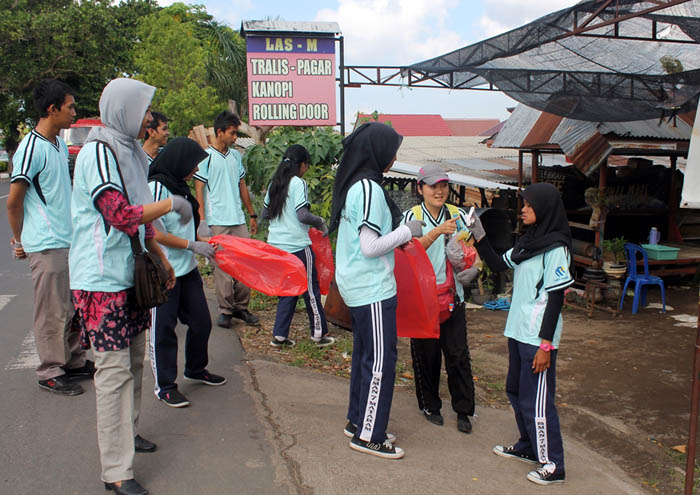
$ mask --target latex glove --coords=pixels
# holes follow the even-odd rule
[[[323,219],[322,218],[318,229],[320,231],[324,237],[328,236],[329,231],[325,220]]]
[[[171,200],[172,204],[171,211],[175,211],[179,216],[179,220],[180,224],[185,225],[191,220],[193,215],[192,208],[190,202],[183,197],[178,195],[172,195]]]
[[[456,278],[459,283],[463,285],[468,285],[474,280],[477,275],[479,270],[475,267],[472,267],[457,273]]]
[[[201,221],[198,228],[197,232],[197,236],[203,238],[207,238],[212,237],[213,234],[209,226],[207,225],[205,221]]]
[[[424,221],[417,220],[413,220],[405,223],[405,224],[409,229],[411,233],[412,237],[423,237],[423,232],[422,227],[426,225]]]
[[[459,242],[454,235],[446,245],[445,252],[449,262],[450,262],[457,272],[461,272],[464,267],[463,257],[464,259],[464,252]]]
[[[486,235],[484,228],[477,214],[473,214],[471,222],[467,226],[468,230],[471,232],[474,237],[476,242],[481,241]]]
[[[213,259],[215,255],[215,248],[210,244],[205,242],[197,241],[188,241],[187,249],[198,255],[204,256],[208,258]]]

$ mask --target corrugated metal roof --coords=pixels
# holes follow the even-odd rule
[[[443,119],[449,128],[452,136],[480,136],[487,130],[492,128],[501,122],[497,119]]]
[[[449,128],[441,116],[436,114],[379,114],[377,120],[383,123],[390,122],[393,129],[403,136],[451,136],[452,134]],[[368,114],[359,114],[357,119],[356,126],[360,124],[360,119],[367,119],[374,120],[372,116]]]
[[[427,137],[417,136],[405,136],[398,153],[398,160],[410,163],[424,163],[431,160],[478,159],[512,158],[517,161],[518,151],[512,150],[493,148],[480,143],[480,137],[444,136]]]
[[[519,148],[537,121],[541,113],[539,110],[522,105],[518,105],[497,135],[492,146],[495,148]]]
[[[603,135],[614,134],[619,137],[648,138],[661,139],[684,140],[689,140],[692,132],[692,123],[690,126],[684,119],[676,118],[674,125],[666,120],[659,122],[659,119],[628,122],[609,122],[601,123],[599,130]]]
[[[517,189],[517,187],[464,174],[452,172],[447,172],[450,182],[457,185],[491,189]],[[390,170],[390,172],[397,172],[401,174],[405,174],[411,176],[417,176],[421,166],[402,162],[396,161]]]
[[[241,36],[245,36],[246,33],[255,33],[260,32],[264,33],[283,32],[290,32],[302,34],[323,34],[330,35],[341,34],[340,25],[336,22],[306,21],[293,22],[277,20],[257,20],[247,21],[243,20],[241,26]]]
[[[531,147],[548,144],[551,142],[550,138],[561,122],[563,117],[543,112],[542,112],[536,122],[532,127],[530,131],[523,141],[521,146],[526,147]]]

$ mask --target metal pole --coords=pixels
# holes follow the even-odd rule
[[[696,444],[698,424],[698,417],[700,406],[700,322],[699,319],[696,340],[693,366],[691,404],[691,408],[689,424],[689,436],[686,455],[686,470],[684,491],[684,495],[692,495],[693,491],[694,472],[696,452]],[[700,301],[698,307],[698,314],[700,314]]]
[[[340,35],[339,40],[340,51],[339,55],[340,79],[340,110],[341,114],[340,121],[340,125],[341,135],[345,137],[345,82],[344,47],[344,37]]]

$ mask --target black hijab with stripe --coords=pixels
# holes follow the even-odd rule
[[[396,155],[403,139],[394,129],[383,123],[374,122],[363,124],[343,140],[344,152],[334,181],[332,208],[329,228],[331,232],[338,228],[342,210],[345,204],[348,191],[353,184],[362,179],[369,179],[381,185],[384,171]],[[402,214],[399,208],[384,189],[384,195],[392,216],[392,230],[400,226]]]
[[[519,237],[515,243],[511,257],[512,261],[517,264],[535,256],[546,252],[560,246],[566,246],[571,253],[572,247],[572,237],[563,203],[559,192],[554,185],[546,183],[535,183],[523,190],[521,195],[533,209],[536,217],[536,223],[526,227],[524,234]]]
[[[173,194],[185,197],[191,203],[196,232],[199,225],[199,204],[184,178],[191,174],[200,162],[209,156],[196,141],[185,137],[177,137],[169,142],[151,163],[148,178],[149,182],[155,181],[159,182]]]

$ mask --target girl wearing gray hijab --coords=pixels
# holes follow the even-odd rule
[[[155,240],[152,222],[171,211],[177,212],[183,224],[193,218],[190,203],[179,195],[154,203],[147,181],[148,160],[137,139],[144,138],[146,125],[151,121],[150,104],[155,88],[135,80],[115,79],[104,88],[99,104],[101,120],[105,127],[93,129],[76,160],[71,207],[73,234],[69,260],[71,292],[84,347],[93,347],[96,370],[94,378],[96,393],[98,441],[105,489],[124,495],[143,495],[149,493],[133,477],[134,452],[153,452],[157,446],[136,434],[139,416],[145,343],[144,332],[150,325],[150,312],[137,306],[133,285],[134,260],[128,237],[138,235],[146,249],[160,257],[170,276],[168,289],[174,285],[174,272]]]

